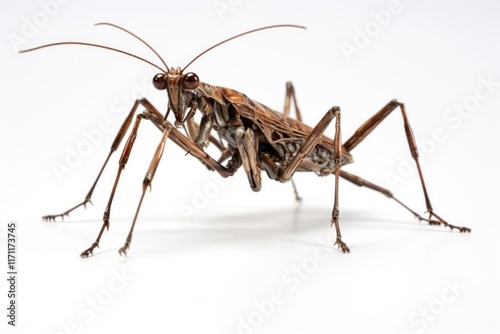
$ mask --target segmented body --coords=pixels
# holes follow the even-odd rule
[[[259,154],[267,153],[280,168],[284,168],[295,155],[304,141],[311,132],[312,128],[297,120],[287,116],[249,98],[244,94],[231,89],[206,84],[201,82],[195,92],[198,107],[203,115],[211,118],[211,127],[226,141],[232,149],[237,150],[236,137],[236,132],[240,127],[250,128],[255,131]],[[297,171],[315,172],[319,175],[329,175],[335,167],[334,154],[335,147],[333,139],[323,135],[320,140],[308,157],[301,162]],[[352,155],[342,147],[342,166],[352,162]]]

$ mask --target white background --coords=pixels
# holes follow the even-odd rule
[[[498,214],[498,172],[500,91],[498,2],[494,1],[455,2],[401,0],[393,14],[384,16],[391,2],[289,1],[73,1],[44,8],[38,1],[2,2],[2,58],[0,144],[2,255],[6,249],[6,223],[18,222],[18,326],[12,333],[97,333],[122,332],[215,333],[470,333],[496,333],[500,330]],[[333,179],[299,174],[295,179],[304,201],[296,205],[291,187],[265,179],[261,193],[252,193],[242,171],[228,181],[222,181],[169,141],[151,191],[147,193],[128,257],[120,257],[117,251],[126,237],[140,194],[142,179],[161,134],[144,122],[115,199],[110,227],[94,257],[81,260],[78,254],[92,243],[98,231],[116,169],[116,155],[94,193],[93,206],[75,212],[63,223],[42,222],[41,215],[60,212],[83,200],[130,105],[126,100],[145,95],[163,111],[167,103],[165,93],[152,90],[149,82],[155,72],[146,64],[112,52],[75,46],[59,47],[21,55],[15,51],[55,41],[89,41],[118,47],[156,61],[151,52],[133,38],[109,27],[93,27],[93,23],[104,21],[122,25],[154,45],[170,66],[183,66],[205,48],[239,32],[270,24],[289,23],[306,25],[309,30],[279,29],[253,34],[211,51],[189,67],[206,83],[234,88],[279,111],[282,107],[286,80],[293,80],[305,122],[313,126],[332,105],[342,106],[343,140],[393,97],[405,102],[417,141],[427,144],[421,163],[435,211],[453,224],[471,226],[473,233],[465,235],[421,223],[384,196],[341,182],[341,231],[352,252],[346,256],[331,247],[335,232],[329,226],[333,195]],[[353,152],[356,163],[346,169],[390,189],[419,213],[426,210],[415,169],[404,170],[405,161],[410,161],[400,114],[395,112]],[[1,280],[2,329],[6,326],[7,285]],[[86,146],[86,155],[68,167],[68,154]],[[340,46],[359,46],[358,53],[346,57]],[[53,166],[67,165],[66,172],[59,176]],[[388,175],[399,175],[398,183],[389,182]],[[103,121],[114,131],[98,130]],[[371,36],[363,39],[359,33],[367,28]],[[490,91],[480,80],[493,80]],[[84,132],[96,134],[91,145]],[[199,194],[209,190],[209,198],[204,202]],[[186,219],[186,209],[199,207]],[[457,105],[465,111],[462,115],[453,112]],[[29,31],[27,21],[40,25]],[[440,142],[430,140],[437,131]]]

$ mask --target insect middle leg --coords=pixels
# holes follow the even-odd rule
[[[332,173],[335,175],[335,194],[331,220],[331,226],[335,225],[337,237],[335,244],[345,253],[350,251],[349,248],[342,239],[339,223],[339,181],[341,169],[342,159],[341,132],[341,117],[340,108],[336,107],[332,107],[327,113],[313,129],[300,148],[294,157],[283,171],[278,176],[278,181],[285,182],[290,180],[303,159],[309,155],[319,141],[327,127],[334,118],[336,119],[334,142],[335,146],[334,159],[335,166]]]
[[[461,232],[471,232],[470,228],[451,225],[434,212],[426,187],[422,171],[419,160],[419,154],[412,130],[409,123],[404,104],[394,99],[368,120],[355,132],[353,136],[346,141],[343,146],[349,152],[353,149],[373,131],[390,113],[399,107],[403,118],[405,132],[412,157],[416,163],[417,169],[423,192],[429,218],[423,219],[413,211],[397,200],[401,204],[417,216],[420,220],[424,220],[433,225],[444,225],[452,230],[457,229]],[[362,186],[366,186],[373,189],[388,195],[388,190],[382,188],[374,185],[367,181],[344,173],[344,177],[350,181]]]
[[[111,208],[114,197],[120,178],[121,174],[125,167],[127,163],[130,156],[131,151],[136,138],[139,126],[144,116],[140,114],[136,116],[136,121],[132,130],[129,136],[120,158],[117,172],[111,193],[109,197],[107,205],[103,215],[103,224],[96,239],[92,245],[87,249],[83,251],[80,255],[82,257],[87,257],[93,254],[94,249],[99,247],[99,243],[102,236],[105,230],[109,230],[110,222],[109,224]]]
[[[302,118],[300,110],[297,101],[294,87],[291,81],[287,81],[286,86],[285,100],[284,104],[283,113],[287,116],[291,115],[290,114],[291,106],[291,102],[293,101],[296,117],[297,120],[302,121]],[[298,191],[297,187],[292,177],[291,182],[296,200],[301,201],[302,199],[299,194]]]

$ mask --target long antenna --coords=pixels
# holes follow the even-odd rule
[[[150,61],[143,58],[128,52],[118,49],[102,45],[84,42],[75,42],[69,41],[67,42],[61,42],[51,43],[32,48],[30,49],[20,50],[19,53],[25,53],[49,47],[63,45],[78,45],[89,46],[93,47],[100,48],[121,53],[140,60],[156,68],[165,73],[169,72]]]
[[[149,48],[159,59],[166,68],[166,70],[162,68],[150,61],[131,53],[115,48],[103,45],[85,42],[76,42],[72,41],[51,43],[32,48],[18,51],[21,53],[25,53],[49,47],[63,45],[80,45],[100,48],[124,54],[131,57],[138,59],[156,68],[165,73],[169,72],[169,67],[156,50],[143,39],[126,29],[114,24],[102,22],[95,24],[96,26],[101,25],[107,25],[121,30],[137,39]],[[303,29],[307,29],[304,26],[287,24],[282,24],[280,25],[275,25],[267,26],[247,31],[231,37],[216,44],[203,51],[194,58],[182,69],[181,73],[195,61],[203,55],[215,48],[223,44],[240,37],[249,34],[263,30],[275,28],[287,27]]]
[[[96,23],[95,26],[104,25],[110,26],[121,30],[132,36],[137,39],[149,48],[159,59],[163,64],[166,68],[168,72],[169,68],[169,67],[157,51],[149,44],[144,40],[135,34],[128,30],[115,24],[103,22],[101,23]]]
[[[193,59],[182,69],[181,74],[188,67],[196,60],[211,50],[225,43],[245,35],[253,33],[259,31],[273,28],[288,27],[304,29],[306,29],[306,27],[298,25],[284,24],[280,24],[282,25],[275,25],[267,26],[251,30],[234,36],[220,42],[210,47],[199,54]]]

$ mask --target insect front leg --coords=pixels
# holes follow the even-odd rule
[[[130,230],[123,247],[122,246],[119,250],[120,255],[126,255],[128,249],[129,249],[132,238],[133,232],[138,216],[141,207],[143,202],[146,191],[149,188],[151,188],[151,184],[160,161],[164,151],[165,143],[171,130],[172,129],[167,127],[163,132],[162,138],[157,148],[150,164],[147,171],[146,175],[143,180],[142,187],[142,192],[140,200],[136,210],[132,224]]]
[[[127,163],[131,153],[132,148],[134,144],[141,121],[145,117],[141,114],[136,116],[136,120],[123,149],[119,162],[117,172],[111,193],[109,197],[107,205],[103,215],[103,224],[97,237],[93,244],[79,255],[82,257],[88,257],[93,254],[94,249],[99,247],[100,240],[105,230],[109,230],[111,209],[114,197],[120,178],[121,174]],[[147,99],[136,100],[131,112],[132,117],[139,104],[140,104],[152,110],[160,117],[162,116]]]
[[[119,130],[111,146],[110,151],[99,172],[84,200],[80,203],[62,213],[53,215],[47,215],[43,216],[43,220],[51,221],[55,221],[59,217],[63,220],[65,216],[69,216],[69,213],[82,206],[86,207],[86,204],[91,203],[91,198],[97,184],[111,156],[118,148],[132,122],[133,118],[138,106],[141,102],[140,100],[136,100],[136,101]]]
[[[148,110],[146,110],[143,115],[154,124],[162,133],[167,127],[171,129],[169,137],[173,142],[181,148],[188,154],[195,157],[201,162],[217,172],[223,177],[225,178],[233,175],[236,170],[222,166],[220,162],[212,158],[207,152],[195,145],[193,141],[178,130],[169,122],[160,118],[153,114]]]
[[[214,137],[212,134],[208,133],[206,140],[202,143],[206,143],[207,141],[215,146],[221,153],[221,155],[217,161],[221,163],[225,161],[231,157],[231,151],[226,147],[222,141]],[[187,132],[189,137],[192,141],[196,141],[199,136],[199,130],[201,125],[195,122],[193,118],[188,118],[186,122],[188,130]],[[205,145],[197,145],[201,148]],[[208,166],[206,167],[210,170],[213,170]]]
[[[351,151],[373,131],[390,113],[399,107],[404,121],[404,128],[410,151],[413,158],[416,164],[421,185],[423,192],[429,218],[425,219],[416,214],[417,218],[420,220],[426,221],[432,225],[443,225],[450,228],[452,230],[457,229],[461,232],[470,232],[471,228],[451,225],[434,212],[426,187],[422,171],[419,160],[419,155],[415,139],[414,140],[413,132],[410,126],[404,104],[394,99],[391,101],[378,112],[364,123],[354,134],[354,135],[345,142],[343,146],[347,151]],[[362,186],[369,186],[368,182],[361,179],[351,178],[350,181]],[[415,212],[410,209],[397,200],[395,200],[413,213]],[[383,192],[375,187],[370,187],[371,188]]]
[[[224,144],[222,141],[214,137],[211,133],[212,131],[214,108],[213,104],[206,97],[200,97],[199,99],[193,102],[190,112],[191,117],[186,117],[187,131],[188,136],[198,147],[203,148],[208,146],[208,143],[211,143],[217,147],[221,153],[221,157],[217,160],[221,163],[231,157],[231,152]],[[194,117],[196,109],[199,109],[204,112],[199,125],[194,121]],[[208,166],[209,169],[212,169]]]
[[[227,177],[233,174],[234,171],[223,166],[200,148],[192,141],[178,130],[169,122],[165,120],[153,110],[147,109],[143,114],[145,118],[149,120],[163,132],[162,138],[153,157],[142,184],[142,192],[129,233],[123,246],[119,250],[120,255],[126,255],[131,243],[133,233],[144,198],[146,190],[151,187],[152,181],[164,151],[165,144],[167,139],[170,139],[189,154],[197,158],[203,163],[219,173],[223,177]]]
[[[108,215],[110,209],[115,190],[120,176],[125,164],[128,160],[133,144],[135,140],[140,122],[144,118],[152,122],[163,133],[162,138],[152,159],[142,183],[142,194],[135,213],[129,233],[123,246],[119,250],[120,255],[126,255],[132,240],[133,233],[144,198],[146,190],[150,188],[156,171],[163,154],[166,141],[169,138],[189,154],[197,158],[206,165],[218,172],[221,176],[226,177],[232,175],[233,171],[224,167],[196,145],[187,137],[179,131],[169,122],[165,120],[155,107],[146,100],[145,106],[148,108],[142,114],[137,116],[136,122],[125,147],[120,160],[120,165],[112,192],[110,198],[107,209]],[[101,229],[97,239],[92,246],[81,254],[82,257],[86,257],[92,254],[92,251],[98,246],[100,238],[106,227],[106,222]]]
[[[105,230],[109,229],[109,224],[111,208],[114,197],[121,174],[130,157],[131,151],[136,139],[138,130],[142,120],[146,119],[150,121],[160,129],[164,133],[158,149],[154,156],[143,183],[150,185],[163,151],[164,143],[170,132],[174,133],[172,140],[185,149],[189,153],[198,157],[209,167],[218,171],[222,175],[226,177],[230,174],[218,163],[214,160],[208,157],[206,153],[193,144],[192,141],[177,130],[171,124],[164,120],[163,115],[146,99],[136,100],[130,114],[130,121],[125,122],[130,124],[137,108],[140,104],[146,108],[143,113],[136,116],[136,120],[121,155],[115,180],[103,217],[103,224],[95,241],[90,247],[81,253],[81,257],[87,257],[93,254],[94,249],[99,247],[100,240]],[[131,242],[133,230],[144,195],[143,193],[140,203],[136,211],[136,215],[133,221],[132,227],[124,245],[120,250],[120,254],[125,254]],[[128,127],[125,123],[119,133],[123,137]],[[115,140],[113,147],[118,146],[121,138]],[[166,124],[170,125],[167,128]]]

